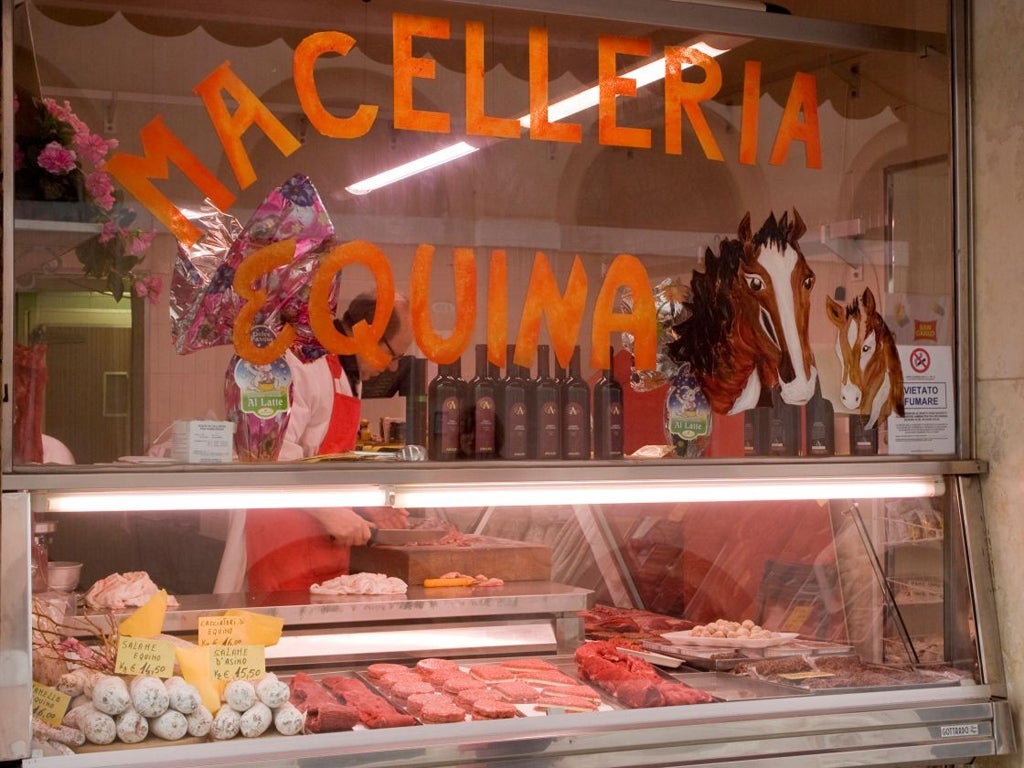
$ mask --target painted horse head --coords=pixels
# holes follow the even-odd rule
[[[826,297],[826,311],[831,322],[837,327],[836,352],[841,364],[840,398],[844,407],[869,417],[867,428],[871,428],[894,411],[900,416],[904,416],[903,380],[901,363],[893,336],[876,308],[874,296],[869,288],[865,288],[864,293],[845,307],[830,297]]]
[[[779,359],[775,370],[761,370],[761,383],[770,388],[777,382],[783,402],[800,406],[811,399],[816,388],[817,372],[809,340],[810,295],[815,283],[815,276],[797,243],[807,230],[798,212],[794,209],[791,223],[786,211],[777,222],[773,212],[759,230],[751,236],[748,214],[740,224],[739,237],[744,243],[744,254],[741,264],[742,284],[736,301],[752,325],[756,321],[764,360]]]
[[[784,402],[803,405],[814,393],[817,375],[808,339],[810,296],[815,278],[797,243],[807,229],[795,209],[792,223],[785,213],[778,221],[772,213],[758,232],[752,233],[749,212],[738,227],[738,238],[721,240],[717,257],[709,248],[705,255],[705,272],[693,274],[691,281],[690,317],[674,329],[678,338],[668,346],[669,354],[678,362],[690,362],[714,413],[736,413],[756,406],[778,385]]]

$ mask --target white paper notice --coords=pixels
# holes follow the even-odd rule
[[[898,350],[903,371],[905,416],[901,418],[892,413],[888,418],[888,450],[890,455],[952,455],[955,451],[955,394],[951,346],[898,345]]]

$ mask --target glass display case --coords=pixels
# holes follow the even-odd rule
[[[0,567],[0,759],[31,765],[467,765],[957,764],[1015,750],[990,580],[973,422],[965,253],[964,2],[910,9],[813,2],[425,2],[141,2],[39,0],[3,5],[3,412]],[[179,706],[148,714],[140,697],[178,687]]]

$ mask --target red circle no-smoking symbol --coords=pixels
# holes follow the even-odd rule
[[[931,360],[929,352],[924,348],[919,347],[912,350],[909,360],[910,365],[914,372],[921,374],[927,372],[930,367]]]

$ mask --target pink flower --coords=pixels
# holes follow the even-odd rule
[[[114,220],[108,220],[103,222],[102,230],[98,238],[100,243],[106,243],[117,237],[119,237],[122,231],[119,225]]]
[[[140,256],[146,252],[155,238],[156,231],[149,231],[147,232],[137,232],[130,241],[128,247],[129,253],[134,256]]]
[[[110,211],[113,207],[115,201],[113,195],[113,186],[109,175],[102,171],[95,171],[86,175],[85,184],[86,192],[90,195],[97,206],[106,211]]]
[[[163,281],[162,277],[158,275],[141,278],[134,283],[134,291],[136,295],[141,298],[147,298],[150,302],[154,304],[158,301],[163,285]]]
[[[53,175],[65,175],[76,167],[77,156],[74,151],[64,147],[58,142],[52,141],[41,151],[38,157],[38,165]]]
[[[89,133],[77,133],[73,140],[73,145],[82,159],[94,166],[99,166],[104,162],[109,151],[118,145],[116,140],[107,140],[97,134]]]

